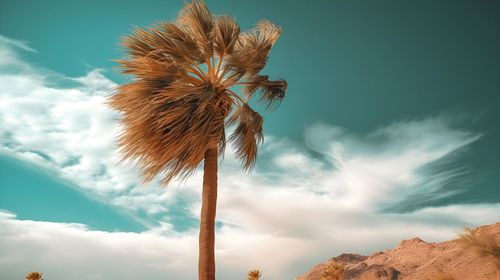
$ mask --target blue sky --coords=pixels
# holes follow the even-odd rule
[[[217,242],[218,272],[220,279],[244,279],[245,272],[254,267],[264,270],[265,279],[290,279],[306,271],[311,266],[343,252],[369,253],[394,246],[399,240],[416,236],[433,241],[453,238],[461,228],[500,221],[499,170],[500,72],[497,3],[464,1],[401,3],[397,1],[344,3],[336,1],[318,3],[286,1],[208,1],[212,12],[233,14],[245,30],[264,17],[282,26],[285,32],[271,54],[266,73],[289,82],[286,100],[277,111],[264,112],[266,138],[253,174],[243,174],[230,148],[221,166]],[[196,274],[197,234],[201,174],[161,189],[156,181],[142,186],[135,166],[117,165],[118,156],[114,141],[121,128],[117,126],[118,115],[103,103],[115,86],[129,79],[116,72],[112,60],[120,57],[119,38],[135,25],[142,26],[160,20],[173,20],[183,1],[56,1],[32,2],[28,10],[21,1],[0,1],[0,252],[0,276],[18,280],[30,270],[42,270],[48,279],[156,279],[168,274],[173,279],[194,279]]]

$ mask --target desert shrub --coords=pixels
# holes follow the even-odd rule
[[[255,269],[256,270],[252,270],[248,273],[248,277],[247,280],[259,280],[262,275],[260,271]]]
[[[321,280],[344,280],[345,266],[339,263],[334,262],[330,262],[326,267],[323,273],[323,278],[322,276]]]
[[[36,272],[31,272],[26,276],[26,280],[43,280],[42,277],[42,273]]]
[[[500,261],[500,245],[496,241],[494,236],[486,232],[482,232],[477,228],[473,229],[469,228],[465,228],[464,233],[459,234],[459,241],[464,249],[470,249],[474,250],[480,254],[486,256],[491,256],[497,259],[497,261]]]

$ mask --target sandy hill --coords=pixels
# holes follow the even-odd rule
[[[469,243],[463,238],[444,242],[434,243],[425,242],[419,238],[404,240],[394,249],[376,253],[370,256],[364,256],[356,254],[342,254],[314,267],[307,273],[295,279],[298,280],[419,280],[500,280],[500,223],[479,227],[469,232]],[[335,277],[336,271],[344,269],[344,277]]]

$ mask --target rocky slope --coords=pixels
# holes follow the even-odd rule
[[[402,241],[396,248],[376,253],[370,256],[363,256],[355,254],[343,254],[314,267],[307,273],[295,280],[335,280],[343,278],[330,277],[326,276],[329,265],[340,264],[345,267],[343,280],[442,280],[500,280],[500,262],[498,257],[500,240],[500,223],[479,227],[476,232],[482,236],[491,238],[493,244],[497,244],[494,251],[483,254],[477,248],[464,246],[463,240],[454,240],[437,243],[429,243],[417,238]],[[497,254],[496,259],[492,254]]]

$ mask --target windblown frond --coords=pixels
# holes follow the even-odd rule
[[[244,90],[247,96],[253,96],[256,92],[260,92],[260,101],[267,103],[267,109],[275,109],[281,102],[285,96],[285,94],[287,87],[287,82],[284,80],[269,81],[268,76],[255,75],[247,81],[249,81]]]
[[[281,34],[281,28],[266,20],[261,20],[255,29],[246,33],[241,33],[235,45],[233,54],[228,61],[227,67],[237,72],[244,73],[250,76],[256,75],[261,70],[264,68],[267,62],[270,50]]]
[[[214,49],[217,54],[225,54],[230,55],[233,51],[234,46],[238,38],[240,30],[239,26],[233,17],[225,16],[219,16],[215,18]]]
[[[236,145],[236,156],[242,160],[245,170],[254,166],[257,154],[257,145],[263,141],[262,128],[263,118],[249,107],[247,102],[255,92],[260,92],[260,98],[271,106],[277,105],[283,97],[287,86],[285,81],[270,81],[267,76],[259,76],[258,72],[265,66],[271,48],[281,33],[281,29],[268,21],[262,21],[249,33],[240,34],[240,29],[234,18],[226,16],[212,16],[202,0],[195,0],[186,4],[179,16],[177,23],[158,23],[148,28],[137,28],[129,35],[125,37],[122,44],[129,56],[117,61],[121,66],[122,71],[135,77],[130,83],[119,86],[116,93],[107,99],[110,105],[122,113],[121,120],[124,129],[117,140],[123,159],[137,162],[146,182],[160,175],[166,185],[176,176],[186,176],[192,173],[202,161],[207,148],[216,148],[223,154],[226,143],[225,126],[235,124],[235,129],[229,140]],[[230,89],[237,85],[243,85],[247,93],[246,100]]]
[[[230,111],[233,104],[232,99],[204,86],[195,86],[178,79],[155,94],[151,94],[141,101],[135,103],[142,108],[127,108],[128,103],[121,104],[121,94],[130,94],[127,90],[122,89],[120,93],[115,95],[112,99],[112,105],[125,113],[122,121],[127,126],[119,140],[122,154],[124,158],[139,159],[146,182],[163,171],[167,170],[164,179],[164,183],[168,183],[175,175],[188,175],[193,172],[202,160],[206,149],[218,147],[222,149],[224,145],[224,120]]]
[[[122,44],[131,56],[136,57],[146,57],[161,61],[169,61],[181,64],[204,61],[204,57],[197,45],[194,39],[188,31],[183,28],[170,23],[163,23],[159,25],[152,27],[147,30],[140,28],[136,28],[131,35],[125,36]]]
[[[144,79],[154,80],[159,79],[172,79],[177,76],[181,76],[186,75],[180,67],[171,61],[162,61],[148,57],[136,57],[129,60],[117,60],[117,62],[121,64],[123,73],[132,74]]]
[[[185,7],[181,11],[179,15],[178,22],[183,26],[188,29],[193,36],[194,40],[197,42],[198,46],[202,51],[207,59],[212,55],[213,47],[213,33],[214,21],[212,16],[206,5],[203,0],[194,0],[190,3],[186,3]]]
[[[229,125],[238,122],[237,126],[229,137],[229,141],[233,142],[236,149],[236,154],[237,158],[241,159],[243,163],[243,169],[248,170],[254,166],[257,156],[257,152],[258,144],[262,143],[263,139],[263,131],[262,127],[263,123],[263,118],[256,112],[249,107],[248,104],[245,104],[233,114],[229,120]]]

